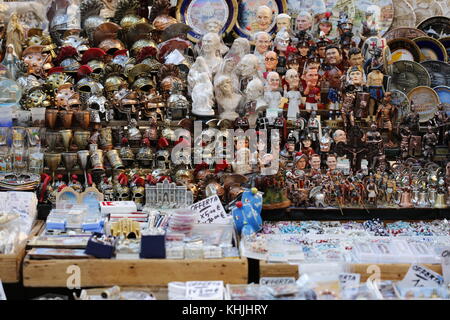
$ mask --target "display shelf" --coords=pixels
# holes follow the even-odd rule
[[[27,239],[17,246],[15,253],[11,254],[6,254],[0,255],[0,280],[4,283],[16,283],[20,282],[21,278],[21,274],[22,262],[25,256],[26,252],[26,244],[28,239]],[[44,225],[44,221],[36,221],[30,233],[29,239],[33,236],[37,235]]]
[[[366,281],[369,277],[374,276],[374,270],[379,269],[381,280],[393,280],[398,281],[403,279],[411,265],[409,264],[351,264],[350,267],[349,272],[353,273],[357,273],[361,275],[361,280],[362,282]],[[299,271],[299,266],[294,264],[278,263],[269,263],[264,261],[260,261],[259,270],[259,277],[293,277],[297,279],[301,273],[301,267]],[[422,264],[426,267],[438,273],[442,274],[442,268],[440,264]]]
[[[26,256],[23,265],[23,283],[25,287],[66,287],[68,277],[67,268],[74,265],[79,267],[81,272],[80,279],[82,287],[109,286],[117,285],[122,286],[164,286],[173,281],[216,280],[220,279],[226,283],[237,284],[245,284],[248,280],[248,263],[246,258],[234,259],[175,260],[162,259],[117,260],[113,259],[85,259],[63,260],[59,259],[39,260],[33,260]]]
[[[431,208],[346,208],[342,208],[342,212],[339,208],[310,208],[290,207],[292,208],[277,210],[263,211],[262,216],[263,220],[268,221],[290,221],[313,220],[318,220],[322,221],[329,220],[365,220],[377,218],[381,220],[422,220],[445,219],[450,219],[450,208],[441,209]]]

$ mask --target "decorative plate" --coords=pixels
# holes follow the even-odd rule
[[[416,110],[419,114],[421,123],[426,122],[433,118],[437,109],[437,105],[440,103],[438,94],[434,90],[429,87],[423,86],[418,86],[410,91],[407,95],[412,104],[415,106]]]
[[[407,96],[402,92],[398,90],[391,90],[391,101],[393,105],[397,106],[397,124],[400,124],[407,113],[408,114],[410,111],[410,102]]]
[[[222,25],[220,34],[226,33],[231,31],[237,20],[238,8],[237,0],[183,0],[178,3],[176,14],[177,20],[190,26],[192,30],[188,32],[188,38],[194,42],[198,42],[204,34],[208,32],[207,24],[213,22],[214,20]]]
[[[375,23],[376,23],[380,32],[380,36],[382,36],[390,29],[394,16],[394,8],[392,0],[338,0],[332,10],[332,15],[331,20],[334,26],[336,26],[338,22],[340,12],[346,12],[354,24],[353,32],[357,38],[362,30],[362,22],[367,21],[365,14],[370,10],[374,12]]]
[[[413,40],[417,45],[420,49],[422,58],[421,61],[430,60],[438,60],[443,62],[447,61],[447,55],[446,48],[442,44],[442,43],[435,39],[427,36],[428,37],[418,37]]]
[[[450,116],[450,87],[446,86],[438,86],[433,88],[433,90],[438,94],[441,104],[443,104],[447,114],[448,115]]]
[[[448,37],[440,38],[439,40],[445,48],[447,53],[447,58],[449,61],[450,57],[450,36]]]
[[[388,45],[391,51],[390,62],[392,63],[403,60],[410,61],[414,61],[419,62],[421,59],[421,53],[420,49],[414,41],[406,38],[399,38],[388,41]]]
[[[424,20],[418,24],[417,28],[427,33],[427,35],[437,39],[448,37],[450,36],[450,18],[443,16],[433,16]]]
[[[238,15],[236,23],[233,29],[236,37],[242,37],[250,39],[253,35],[255,33],[259,31],[265,31],[271,33],[275,32],[276,26],[276,16],[281,13],[285,13],[287,10],[287,0],[243,0],[239,2],[238,11]],[[257,8],[263,5],[265,5],[272,9],[272,21],[271,25],[264,30],[260,30],[257,23],[256,18]]]

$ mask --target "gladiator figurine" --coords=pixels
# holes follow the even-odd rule
[[[431,126],[428,126],[427,132],[423,137],[423,146],[422,148],[425,159],[430,160],[432,161],[435,154],[435,147],[438,143],[438,139],[436,135],[433,131]]]
[[[394,147],[394,142],[392,141],[393,125],[395,114],[395,107],[391,103],[391,93],[387,92],[383,98],[383,102],[378,110],[377,114],[378,124],[379,127],[388,131],[388,137],[389,141],[386,144],[387,147]]]

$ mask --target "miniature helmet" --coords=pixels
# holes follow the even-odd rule
[[[119,89],[127,85],[127,81],[122,77],[117,75],[112,75],[106,79],[104,83],[104,87],[107,92],[111,92],[121,90]]]
[[[156,151],[155,160],[155,165],[157,168],[164,169],[169,169],[170,167],[170,152],[167,150],[163,149]]]
[[[131,54],[136,57],[137,56],[138,56],[141,50],[146,47],[152,47],[157,48],[155,42],[149,39],[140,39],[133,44],[130,50]]]
[[[133,26],[139,23],[144,23],[148,21],[146,19],[134,14],[126,14],[120,21],[120,26],[125,29],[131,28]]]
[[[51,90],[55,90],[60,87],[60,86],[65,84],[69,81],[69,77],[65,74],[64,73],[64,69],[61,65],[61,67],[55,67],[49,70],[48,73],[45,83]]]
[[[39,86],[31,89],[30,90],[25,101],[24,107],[27,109],[35,107],[49,107],[51,104],[49,100],[49,98],[45,91],[43,87]]]
[[[120,40],[116,39],[104,39],[98,46],[99,48],[103,50],[109,55],[114,55],[115,52],[119,50],[125,50],[126,48],[125,46]]]
[[[176,24],[178,21],[174,18],[168,15],[159,15],[154,19],[153,24],[154,28],[158,30],[162,31],[172,24]]]

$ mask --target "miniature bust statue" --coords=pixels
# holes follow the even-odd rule
[[[296,22],[297,31],[310,31],[312,26],[313,19],[311,15],[311,14],[306,11],[303,11],[299,13],[297,17]]]
[[[279,54],[283,56],[286,56],[286,51],[288,47],[290,39],[289,32],[288,34],[287,29],[281,29],[276,35],[274,42],[276,48]]]
[[[289,101],[287,116],[287,120],[294,121],[297,119],[297,115],[300,110],[299,106],[301,102],[301,94],[299,88],[300,79],[297,71],[293,69],[290,69],[286,72],[285,79],[289,86],[289,92],[286,86],[284,88],[284,97],[290,100]]]
[[[236,72],[239,77],[240,84],[240,88],[239,88],[242,93],[245,89],[249,81],[250,81],[255,77],[259,78],[258,71],[258,65],[259,61],[257,57],[253,54],[246,54],[241,60],[238,64],[236,68]]]
[[[278,63],[278,55],[273,51],[267,51],[265,55],[265,61],[266,77],[268,72],[275,71]]]
[[[218,19],[212,18],[206,21],[204,25],[205,26],[205,30],[209,33],[215,33],[219,35],[223,27],[223,25]],[[220,53],[223,55],[227,53],[228,51],[228,47],[224,44],[222,39],[220,39]]]
[[[268,31],[272,23],[273,16],[272,9],[267,6],[263,5],[263,6],[258,7],[256,14],[256,21],[251,24],[251,31],[254,33],[260,31]]]
[[[329,65],[335,66],[339,65],[342,61],[342,55],[338,47],[334,46],[328,46],[325,53],[326,55],[326,63]]]
[[[282,97],[279,91],[280,85],[280,75],[276,72],[269,72],[267,76],[267,85],[266,90],[264,95],[266,102],[267,100],[268,106],[267,113],[271,115],[267,115],[268,118],[277,118],[278,114],[280,102]]]
[[[358,48],[351,48],[349,51],[348,55],[349,57],[349,61],[350,67],[353,67],[354,66],[362,68],[363,66],[364,59],[362,55],[361,50]]]
[[[264,84],[259,78],[255,78],[249,82],[246,89],[245,88],[246,100],[245,109],[249,123],[250,127],[253,128],[255,127],[257,118],[259,113],[264,111],[267,107],[267,103],[264,97]]]
[[[284,27],[287,30],[291,29],[290,28],[291,18],[288,14],[282,13],[276,17],[276,20],[277,32],[281,31]]]
[[[259,61],[260,69],[262,72],[266,71],[265,68],[265,55],[271,45],[271,37],[267,32],[261,31],[259,32],[258,32],[254,35],[255,45],[254,55],[258,57]]]
[[[234,59],[231,57],[225,57],[219,67],[219,69],[214,78],[214,82],[219,76],[225,75],[229,76],[232,80],[233,87],[234,87],[236,91],[239,91],[239,79],[235,71],[236,64]]]
[[[236,92],[233,87],[231,78],[226,75],[221,75],[214,81],[215,95],[216,100],[221,112],[219,117],[222,119],[226,119],[232,121],[234,121],[238,116],[235,110],[236,110],[241,100],[242,96]]]
[[[251,153],[248,147],[248,142],[246,137],[240,136],[236,138],[236,144],[235,161],[232,162],[233,171],[238,174],[248,174],[252,172],[250,161]]]
[[[216,33],[211,33],[211,32],[204,35],[202,39],[201,54],[204,58],[210,70],[211,74],[214,74],[217,70],[222,60],[220,52],[220,36]]]
[[[319,171],[320,173],[320,168],[321,162],[320,155],[316,154],[315,154],[313,155],[312,155],[310,160],[310,164],[312,171]]]
[[[249,41],[245,38],[239,37],[234,40],[232,45],[225,58],[232,58],[236,64],[237,63],[238,63],[245,55],[250,53],[250,48],[251,46]]]
[[[336,170],[337,166],[337,160],[335,155],[333,154],[329,154],[326,161],[326,164],[329,170],[332,171]]]
[[[346,143],[347,141],[346,135],[345,131],[338,129],[333,134],[333,139],[336,144],[340,142]]]
[[[212,75],[209,68],[208,67],[206,60],[201,56],[199,56],[191,67],[189,71],[187,81],[188,79],[188,93],[192,94],[192,89],[194,88],[196,84],[201,78],[203,74],[206,74],[210,79]]]
[[[203,116],[210,116],[214,115],[213,104],[214,95],[213,94],[213,88],[212,84],[208,75],[204,73],[200,73],[198,76],[198,80],[192,91],[192,113],[196,115]]]
[[[363,85],[364,85],[363,73],[362,72],[359,68],[352,67],[352,68],[349,73],[349,83],[354,85],[355,87],[359,87]]]
[[[318,81],[319,77],[317,69],[311,68],[307,68],[307,69],[302,77],[303,82],[304,80],[303,87],[304,89],[303,94],[305,97],[305,107],[307,111],[318,110],[318,103],[320,99],[320,89],[318,86]]]

